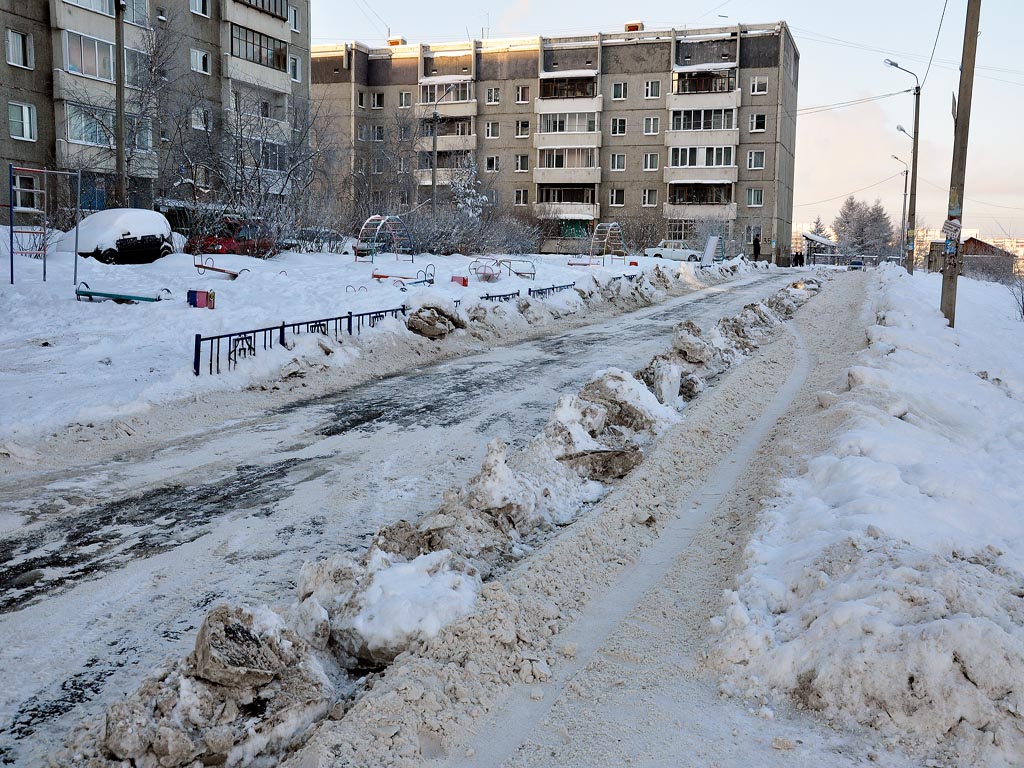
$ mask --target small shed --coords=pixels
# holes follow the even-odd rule
[[[837,243],[826,237],[805,231],[802,235],[804,243],[803,251],[806,259],[806,263],[812,264],[823,263],[838,264],[839,247]]]

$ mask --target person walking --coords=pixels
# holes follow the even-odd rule
[[[754,260],[760,260],[761,244],[760,235],[755,235],[753,239],[752,244],[753,256]]]

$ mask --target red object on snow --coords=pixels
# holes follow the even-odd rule
[[[638,266],[638,262],[636,261],[630,261],[629,264],[629,266]]]
[[[464,276],[452,276],[450,281],[460,285],[464,287],[468,287],[468,277]]]

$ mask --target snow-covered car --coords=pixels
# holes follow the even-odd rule
[[[121,208],[96,211],[80,221],[78,232],[78,254],[84,257],[92,257],[106,264],[137,264],[150,263],[174,251],[171,226],[163,214],[153,210]],[[75,232],[72,230],[63,236],[59,249],[69,251],[75,251]]]
[[[688,247],[684,241],[672,240],[661,240],[657,246],[646,248],[644,252],[646,256],[656,258],[661,258],[693,262],[700,261],[702,256],[701,252]]]

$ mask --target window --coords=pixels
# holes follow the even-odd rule
[[[628,91],[626,82],[617,82],[612,84],[612,100],[626,100]]]
[[[538,131],[540,133],[572,133],[597,132],[597,114],[593,112],[587,113],[555,113],[543,114],[538,117],[540,121]]]
[[[730,146],[722,147],[705,147],[705,166],[712,167],[733,166],[733,148]]]
[[[493,87],[486,89],[486,104],[500,104],[500,88]]]
[[[593,147],[578,147],[574,148],[548,148],[539,150],[538,167],[545,168],[597,168],[598,150]]]
[[[624,205],[624,189],[618,188],[620,189],[609,189],[609,205],[611,206],[620,207]]]
[[[420,103],[425,104],[472,101],[472,84],[468,82],[460,82],[449,85],[421,85]]]
[[[281,71],[286,71],[287,63],[287,43],[267,35],[246,28],[232,23],[231,28],[231,55],[258,64]]]
[[[529,189],[516,189],[514,192],[514,205],[519,206],[524,206],[529,204]]]
[[[499,138],[499,122],[495,121],[486,121],[485,126],[485,138]]]
[[[530,120],[516,120],[515,135],[518,138],[529,137],[530,133]]]
[[[211,115],[210,110],[200,107],[196,107],[191,110],[191,127],[197,130],[210,131],[211,125]]]
[[[611,118],[611,135],[625,135],[626,131],[626,118]]]
[[[244,4],[258,9],[284,20],[288,19],[288,13],[287,0],[237,0]]]
[[[296,56],[289,56],[289,66],[288,68],[290,79],[295,82],[302,82],[301,60]],[[374,94],[375,96],[379,95],[383,98],[383,94]]]
[[[192,48],[191,51],[191,71],[209,75],[210,73],[210,54],[206,51]]]
[[[530,100],[530,85],[520,85],[516,87],[516,103],[528,103]]]
[[[149,78],[151,74],[150,67],[150,58],[147,54],[131,49],[125,49],[125,70],[126,84],[131,87],[142,88],[149,82]]]
[[[371,94],[371,109],[383,109],[384,105],[384,99],[385,95],[381,92],[375,92]]]
[[[546,78],[540,81],[540,99],[557,98],[588,98],[596,96],[596,77],[587,76],[587,77]]]
[[[750,93],[753,95],[764,95],[768,93],[768,80],[767,76],[752,76],[750,82]]]
[[[191,12],[208,17],[210,16],[209,6],[210,0],[190,0],[190,8]]]
[[[148,16],[147,11],[148,0],[126,0],[124,18],[126,22],[142,26],[146,25]],[[109,16],[114,16],[114,0],[66,0],[66,1],[84,8]]]
[[[288,5],[288,19],[289,27],[292,32],[300,32],[299,17],[299,11],[296,6]]]
[[[625,154],[617,153],[613,153],[610,157],[610,171],[625,171]]]
[[[371,128],[371,141],[378,142],[383,142],[385,139],[385,127],[382,125],[373,125]]]
[[[365,93],[361,91],[357,92],[357,106],[360,108],[365,108]]]
[[[382,157],[377,157],[372,160],[371,165],[371,174],[376,175],[382,175],[385,170],[385,159]]]
[[[114,57],[112,44],[105,42],[73,32],[65,31],[66,65],[66,71],[108,81],[113,81],[113,65]]]
[[[28,69],[34,69],[34,48],[32,35],[7,29],[7,62],[11,65]]]
[[[766,130],[766,115],[762,113],[755,113],[749,115],[749,132],[762,132]]]
[[[11,138],[24,141],[36,141],[36,111],[34,105],[16,102],[9,102],[8,106],[9,114],[9,131]]]
[[[38,210],[40,201],[37,198],[37,178],[33,175],[15,175],[13,181],[16,188],[14,191],[14,203],[15,209],[32,210]]]
[[[748,244],[752,244],[755,236],[760,238],[762,229],[761,225],[748,225],[745,230],[745,239]]]
[[[658,190],[655,188],[646,188],[642,190],[642,207],[653,207],[657,205],[658,195]]]
[[[645,99],[655,99],[660,97],[660,80],[651,80],[645,82]]]
[[[644,135],[657,135],[660,131],[660,118],[656,116],[652,117],[644,117]]]
[[[525,154],[517,154],[515,157],[515,172],[524,172],[529,171],[529,155]]]
[[[658,170],[660,157],[659,153],[644,153],[643,171],[654,171]]]
[[[697,165],[697,147],[672,147],[670,154],[670,167],[692,167]]]
[[[765,165],[765,151],[748,151],[748,162],[747,167],[752,170],[757,169],[764,169]]]
[[[485,159],[485,172],[496,173],[499,171],[499,156],[487,156]]]
[[[411,92],[404,91],[399,93],[399,108],[409,108],[412,106],[411,97]]]
[[[734,109],[696,109],[694,110],[674,110],[671,115],[671,130],[675,131],[684,130],[730,130],[734,128]]]
[[[369,126],[364,123],[360,123],[357,127],[357,140],[361,141],[365,141],[369,139]]]
[[[759,188],[751,188],[747,190],[747,207],[763,207],[763,189]]]
[[[69,104],[67,108],[68,139],[75,143],[107,147],[113,147],[114,123],[114,110],[87,107],[76,104]],[[138,149],[147,150],[151,149],[151,122],[147,119],[142,119],[135,116],[128,116],[126,120],[126,130],[128,143]]]

